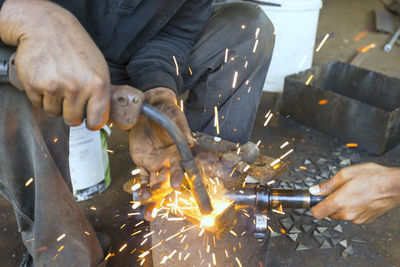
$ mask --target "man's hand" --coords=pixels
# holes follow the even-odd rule
[[[378,165],[373,162],[349,167],[343,169],[328,181],[310,188],[310,194],[327,196],[327,198],[312,209],[312,213],[315,218],[320,219],[327,217],[339,220],[350,220],[358,224],[370,222],[382,215],[400,203],[400,168],[391,168]]]
[[[164,196],[172,192],[172,188],[177,189],[180,187],[183,177],[183,171],[180,162],[179,154],[173,141],[164,129],[146,117],[142,115],[136,124],[130,131],[130,151],[132,159],[141,170],[141,187],[140,192],[142,201],[147,201],[150,197],[152,200],[147,206],[145,213],[145,219],[150,220],[154,219],[152,213]],[[159,87],[145,92],[145,102],[157,108],[174,121],[178,126],[187,138],[189,145],[193,143],[190,130],[184,114],[177,105],[175,93],[171,89]]]
[[[74,16],[64,9],[49,1],[39,0],[9,0],[4,3],[0,13],[0,37],[7,45],[18,46],[15,61],[18,77],[33,105],[40,108],[56,116],[62,115],[66,123],[71,126],[80,125],[86,115],[87,125],[89,129],[99,129],[107,122],[109,110],[110,81],[108,68],[104,57],[90,37]]]

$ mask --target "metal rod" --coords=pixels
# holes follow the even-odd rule
[[[400,35],[400,27],[399,27],[390,40],[384,47],[384,51],[386,52],[390,52],[392,50],[393,46],[399,37]]]

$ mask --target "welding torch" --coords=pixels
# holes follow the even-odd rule
[[[180,155],[181,162],[180,162],[188,177],[190,187],[191,187],[193,196],[202,214],[210,214],[213,209],[210,198],[204,184],[201,176],[195,163],[194,158],[188,143],[185,137],[175,122],[165,115],[159,110],[148,104],[144,103],[144,95],[140,90],[127,86],[112,91],[111,98],[111,104],[110,115],[111,121],[124,130],[128,130],[134,126],[141,114],[144,115],[158,124],[171,136],[177,148]],[[23,87],[18,78],[15,65],[15,54],[12,54],[11,57],[0,62],[0,83],[5,84],[10,84],[23,91]]]
[[[271,188],[267,186],[257,184],[251,187],[233,188],[229,189],[225,194],[225,198],[231,200],[237,205],[250,207],[254,208],[257,213],[267,213],[269,210],[281,208],[310,208],[324,200],[325,196],[319,196],[311,195],[308,190],[279,189]]]

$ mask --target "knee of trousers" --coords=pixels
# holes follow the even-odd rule
[[[223,27],[227,30],[223,33],[232,35],[227,39],[234,40],[232,44],[241,51],[241,57],[246,55],[250,58],[253,58],[254,62],[253,67],[270,61],[275,42],[275,30],[271,21],[261,8],[257,4],[242,2],[230,2],[232,3],[217,4],[214,9],[220,19],[225,22]],[[254,50],[256,39],[258,43],[256,49]]]

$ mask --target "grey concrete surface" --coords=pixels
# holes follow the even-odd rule
[[[323,250],[315,248],[303,251],[295,251],[295,244],[286,236],[273,237],[270,242],[267,258],[262,260],[266,266],[391,266],[400,265],[400,245],[399,241],[400,227],[400,209],[395,209],[373,223],[366,225],[355,225],[351,223],[342,223],[345,238],[359,237],[367,243],[352,243],[355,253],[346,257],[342,256],[343,248],[337,247]],[[371,32],[357,42],[353,41],[354,36],[366,29],[372,31],[374,26],[372,10],[382,5],[378,0],[326,0],[321,13],[318,32],[318,38],[328,33],[334,33],[314,59],[314,64],[322,64],[334,60],[348,61],[354,56],[357,48],[374,42],[378,47],[370,51],[361,66],[393,76],[400,77],[400,47],[396,46],[391,53],[382,52],[382,48],[390,35]],[[131,251],[138,246],[138,240],[130,236],[136,223],[141,219],[137,217],[128,218],[127,213],[131,212],[128,194],[122,191],[122,185],[130,176],[130,172],[134,167],[129,157],[127,145],[127,133],[115,129],[109,141],[110,149],[114,151],[110,158],[112,185],[105,193],[80,204],[97,231],[105,232],[111,236],[113,251],[117,251],[123,244],[128,243],[127,249],[112,258],[110,266],[138,266],[137,255],[130,255]],[[252,140],[256,141],[261,140],[264,145],[262,152],[272,156],[279,156],[283,153],[278,147],[286,140],[294,140],[291,146],[295,149],[296,153],[289,158],[290,169],[301,166],[305,159],[319,155],[327,157],[339,147],[344,146],[341,142],[282,118],[275,119],[267,129],[263,127],[265,111],[275,106],[276,95],[265,94],[262,99],[253,133]],[[18,266],[25,250],[20,239],[11,206],[0,196],[0,266],[9,267]],[[392,166],[400,166],[400,146],[380,157],[371,156],[366,152],[355,150],[359,162],[373,161]],[[289,180],[304,178],[305,173],[289,171],[282,178]],[[143,224],[139,227],[145,231],[147,225]],[[143,266],[151,266],[150,262],[146,261]],[[88,208],[96,206],[96,212]],[[272,221],[280,218],[274,215]],[[234,261],[232,266],[237,266]],[[306,234],[304,238],[310,238]]]

